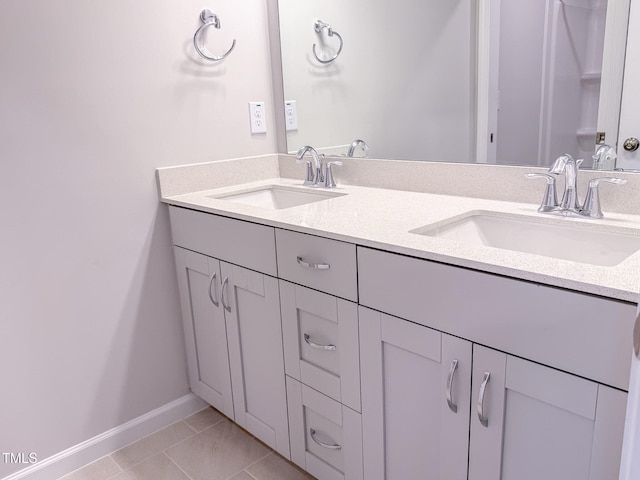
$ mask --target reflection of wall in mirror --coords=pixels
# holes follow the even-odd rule
[[[340,146],[338,151],[346,152],[349,144],[356,138],[363,138],[370,146],[369,157],[383,158],[432,159],[457,162],[466,162],[474,159],[475,71],[474,35],[475,11],[470,0],[400,0],[392,3],[387,0],[314,1],[280,0],[280,23],[283,58],[284,91],[287,100],[296,100],[298,109],[298,130],[288,132],[288,151],[294,151],[305,143],[317,147]],[[314,43],[330,57],[338,44],[337,39],[314,33],[313,23],[317,18],[329,24],[344,38],[344,48],[337,60],[325,66],[314,60],[311,48]]]

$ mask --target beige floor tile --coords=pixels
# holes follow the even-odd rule
[[[87,465],[82,468],[60,478],[59,480],[104,480],[121,471],[121,468],[115,463],[111,457],[106,456]]]
[[[237,475],[233,476],[230,480],[255,480],[254,478],[245,472],[241,472]]]
[[[115,452],[111,455],[115,462],[124,470],[129,468],[136,464],[141,462],[171,446],[194,435],[195,431],[182,421],[180,421],[148,436],[135,443],[121,449]]]
[[[186,423],[192,428],[198,432],[199,432],[221,421],[225,418],[221,413],[211,407],[208,407],[182,420]]]
[[[313,480],[314,478],[277,454],[273,453],[245,470],[258,480]]]
[[[175,464],[173,464],[164,454],[160,453],[125,471],[109,479],[110,480],[190,480]]]
[[[270,453],[270,449],[228,420],[224,420],[189,439],[169,449],[164,453],[194,480],[225,480],[238,473],[253,463]]]

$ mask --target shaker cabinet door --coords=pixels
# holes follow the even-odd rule
[[[180,248],[174,247],[182,314],[184,333],[187,355],[190,386],[193,392],[230,418],[234,418],[225,318],[220,300],[221,287],[220,276],[220,262],[204,255]]]
[[[360,307],[359,311],[361,358],[364,476],[366,480],[423,479],[462,480],[467,479],[469,417],[470,405],[471,343],[401,319]]]
[[[625,393],[579,377],[474,344],[473,351],[472,410],[470,443],[469,480],[484,480],[488,478],[506,480],[567,480],[602,480],[617,478],[620,458],[620,441],[624,420]]]
[[[283,350],[278,282],[275,278],[221,261],[222,286],[220,303],[225,311],[230,359],[235,419],[237,423],[286,458],[290,457]]]

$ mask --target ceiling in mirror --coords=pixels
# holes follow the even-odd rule
[[[278,0],[285,100],[291,102],[287,107],[287,149],[292,153],[305,144],[331,155],[346,155],[353,140],[362,139],[370,146],[366,156],[378,158],[549,166],[551,160],[564,152],[585,160],[584,166],[590,166],[598,130],[612,133],[604,141],[616,144],[617,124],[609,126],[601,117],[617,118],[619,103],[601,101],[600,89],[621,89],[622,75],[606,65],[607,74],[602,76],[607,0],[480,0],[346,0]]]

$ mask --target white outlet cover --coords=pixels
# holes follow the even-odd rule
[[[293,131],[298,129],[297,110],[297,105],[295,100],[291,100],[289,101],[285,101],[285,119],[286,131]]]
[[[249,102],[250,124],[251,132],[252,134],[263,133],[267,132],[265,102]]]

